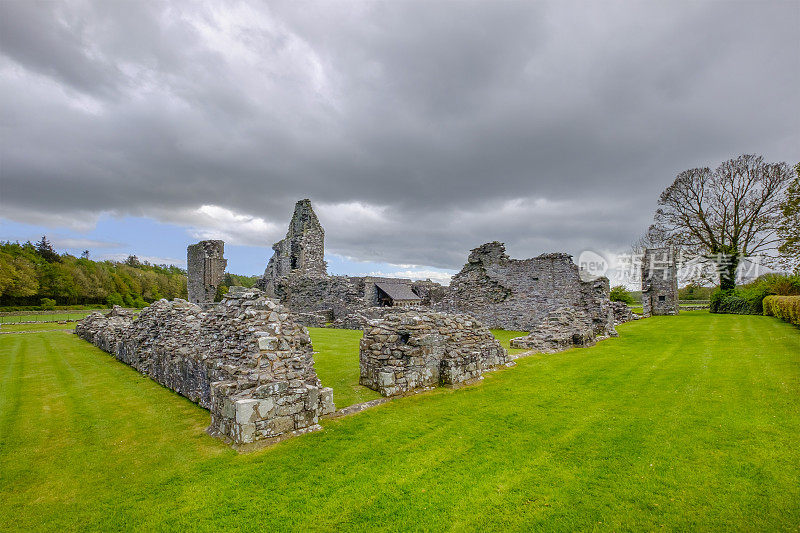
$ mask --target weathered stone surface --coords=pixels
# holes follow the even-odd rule
[[[306,199],[297,202],[285,239],[273,244],[274,253],[268,264],[261,282],[263,288],[271,292],[273,282],[283,277],[293,274],[315,278],[327,276],[327,266],[324,260],[324,230],[312,208],[310,200]]]
[[[642,265],[642,299],[644,316],[661,315],[675,315],[679,313],[678,291],[676,258],[674,249],[669,247],[662,248],[649,248],[645,250]]]
[[[283,306],[267,298],[259,290],[233,287],[221,303],[208,310],[183,300],[161,300],[144,309],[137,320],[115,308],[107,317],[96,312],[77,324],[76,333],[141,372],[211,411],[211,432],[242,444],[317,425],[319,416],[334,411],[332,389],[322,387],[314,369],[313,350],[307,330],[292,319]]]
[[[603,277],[588,281],[582,281],[578,267],[573,262],[570,255],[561,253],[544,254],[532,259],[518,260],[509,258],[502,243],[493,241],[472,250],[467,263],[452,279],[448,298],[433,308],[471,314],[491,328],[531,331],[551,312],[561,308],[567,308],[584,313],[596,334],[603,335],[610,334],[614,324],[613,312],[610,305],[608,279]]]
[[[521,348],[543,353],[553,353],[575,347],[586,347],[593,346],[599,338],[594,331],[592,320],[584,313],[571,308],[561,308],[550,312],[544,320],[526,336],[512,339],[510,343],[512,348]],[[609,331],[608,336],[616,336],[616,331]]]
[[[188,300],[193,303],[204,303],[213,302],[218,288],[224,277],[227,260],[223,259],[224,251],[224,242],[220,240],[206,240],[187,247],[187,280]]]
[[[626,303],[622,302],[614,302],[612,301],[610,305],[614,314],[614,326],[630,321],[635,320],[634,315],[630,308]]]
[[[508,362],[508,354],[487,328],[468,315],[450,315],[433,312],[393,312],[384,318],[370,321],[360,344],[360,383],[387,396],[397,395],[422,387],[462,383],[479,377],[484,371]]]

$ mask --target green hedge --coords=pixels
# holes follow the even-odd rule
[[[792,324],[800,326],[800,296],[777,296],[773,295],[766,297],[763,301],[763,314],[767,316],[774,316]]]
[[[800,276],[796,275],[789,276],[777,274],[767,274],[748,284],[736,288],[732,290],[724,291],[718,288],[710,296],[710,312],[715,313],[742,314],[752,314],[761,315],[764,311],[762,302],[768,295],[800,295]]]

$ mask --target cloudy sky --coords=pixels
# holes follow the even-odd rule
[[[130,252],[156,261],[185,262],[185,246],[202,238],[224,238],[230,271],[247,275],[263,272],[273,242],[283,237],[295,200],[310,197],[324,226],[330,270],[335,273],[379,272],[438,277],[462,266],[469,249],[491,240],[504,241],[513,257],[529,257],[548,251],[623,251],[648,227],[658,195],[682,169],[713,165],[743,153],[761,153],[767,160],[797,162],[800,154],[800,2],[374,2],[42,2],[2,0],[0,14],[0,239],[28,240],[46,233],[61,251],[91,249],[93,257],[124,257]]]

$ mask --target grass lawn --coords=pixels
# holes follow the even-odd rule
[[[56,313],[23,314],[7,315],[0,316],[0,324],[7,324],[23,322],[53,322],[69,320],[75,321],[82,319],[96,311],[108,312],[108,309],[98,309],[94,310],[83,310],[67,311]]]
[[[334,400],[337,410],[353,404],[364,402],[381,397],[380,394],[359,384],[359,342],[364,332],[357,330],[340,330],[325,328],[308,328],[311,336],[315,352],[315,368],[320,379],[325,386],[333,387],[334,393]]]
[[[0,529],[69,530],[396,530],[400,529],[609,530],[797,530],[800,516],[800,330],[773,318],[688,312],[676,317],[656,317],[619,326],[620,337],[603,341],[595,347],[521,359],[516,367],[488,374],[482,383],[457,390],[442,389],[401,399],[347,418],[323,421],[324,429],[251,454],[240,455],[204,433],[210,414],[70,334],[55,332],[0,336]]]
[[[507,349],[510,354],[516,354],[524,352],[529,350],[515,348],[510,348],[510,340],[517,337],[525,336],[530,332],[520,331],[515,331],[494,329],[490,332],[499,340],[503,347]]]
[[[76,323],[72,322],[62,324],[55,322],[57,323],[37,323],[15,324],[4,324],[0,325],[0,332],[14,332],[37,331],[43,331],[60,329],[67,330],[74,330]]]

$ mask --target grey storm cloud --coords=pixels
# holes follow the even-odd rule
[[[556,250],[624,250],[649,224],[658,194],[681,170],[755,152],[771,160],[797,160],[800,143],[800,47],[798,2],[616,3],[516,2],[288,2],[284,3],[36,2],[0,1],[1,216],[22,222],[85,225],[102,213],[145,216],[196,228],[200,235],[220,234],[238,243],[268,245],[282,234],[295,200],[309,197],[319,206],[329,251],[360,259],[458,268],[469,248],[490,240],[503,240],[516,257]]]

